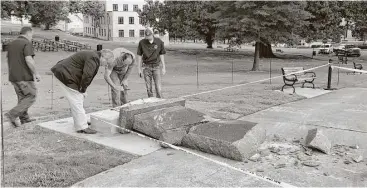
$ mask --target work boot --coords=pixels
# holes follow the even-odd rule
[[[11,125],[15,128],[19,127],[18,123],[17,123],[15,118],[13,118],[10,114],[6,113],[5,116],[9,121]]]
[[[87,128],[82,130],[77,131],[77,133],[90,134],[95,134],[98,132],[90,128]]]
[[[21,124],[23,125],[24,124],[30,123],[34,121],[36,121],[36,119],[27,119],[25,120],[21,120]]]

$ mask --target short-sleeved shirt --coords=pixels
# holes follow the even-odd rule
[[[158,38],[154,38],[153,42],[151,44],[148,39],[142,39],[139,43],[137,53],[137,55],[142,56],[142,58],[143,64],[154,65],[160,65],[161,62],[160,55],[166,54],[164,43],[161,39]]]
[[[30,56],[34,57],[34,53],[32,43],[26,38],[22,36],[21,36],[9,43],[7,56],[8,58],[9,80],[11,82],[30,81],[34,81],[33,75],[26,62],[25,58],[26,56]]]
[[[117,48],[113,50],[114,57],[114,61],[107,64],[108,67],[116,72],[120,74],[125,74],[130,67],[134,66],[135,63],[134,58],[135,60],[135,55],[130,51],[124,48]],[[125,60],[124,54],[126,53],[131,54],[132,57],[128,56]]]

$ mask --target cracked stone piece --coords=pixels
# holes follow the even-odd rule
[[[120,126],[131,130],[133,127],[135,118],[133,117],[136,115],[150,112],[155,110],[172,107],[178,106],[185,107],[186,100],[185,99],[175,98],[176,99],[155,100],[149,100],[147,99],[134,101],[121,107],[120,110],[120,117],[119,115],[120,121]]]
[[[319,150],[324,153],[329,154],[332,146],[331,147],[331,143],[328,138],[324,135],[322,131],[318,129],[312,129],[308,131],[308,134],[306,138],[306,146],[312,148]]]
[[[140,132],[152,137],[171,144],[180,145],[183,138],[191,127],[202,122],[205,118],[204,119],[205,114],[191,109],[180,106],[165,108],[151,111],[146,113],[139,114],[134,116],[134,122],[133,129]]]
[[[242,161],[250,157],[256,153],[261,144],[265,141],[266,135],[265,129],[251,122],[236,120],[230,121],[226,121],[222,120],[224,121],[219,121],[202,124],[192,127],[187,135],[183,138],[183,145],[190,148],[202,151],[208,153],[214,154],[231,159]]]
[[[314,167],[315,167],[319,166],[321,163],[316,161],[308,160],[310,161],[305,161],[301,163],[305,166]]]
[[[360,155],[358,156],[353,157],[353,162],[354,160],[357,164],[358,163],[363,161],[363,156]]]

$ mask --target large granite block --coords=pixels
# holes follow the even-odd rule
[[[251,122],[236,120],[232,121],[219,121],[202,124],[195,126],[190,129],[188,134],[184,138],[182,144],[187,147],[209,153],[218,155],[235,160],[242,161],[246,158],[250,157],[255,154],[259,146],[265,141],[266,135],[266,131],[262,128]]]
[[[173,144],[180,145],[183,137],[187,134],[188,130],[193,126],[204,121],[205,119],[205,114],[196,111],[191,109],[180,106],[174,106],[176,107],[165,108],[151,111],[146,113],[138,114],[134,116],[134,122],[133,129],[140,132],[157,139]]]
[[[147,103],[139,104],[134,105],[124,106],[120,108],[120,126],[131,130],[134,124],[134,116],[140,114],[149,112],[155,110],[159,109],[172,107],[176,106],[180,106],[185,107],[185,99],[176,98],[174,99],[168,99],[156,102]]]

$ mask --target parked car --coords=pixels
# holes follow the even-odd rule
[[[318,53],[321,54],[328,54],[333,53],[333,45],[331,44],[324,44],[317,50],[319,50]]]
[[[357,57],[361,56],[361,49],[352,44],[341,44],[338,48],[334,48],[334,52],[337,56],[340,55],[344,55],[346,54],[348,56],[353,56]]]

